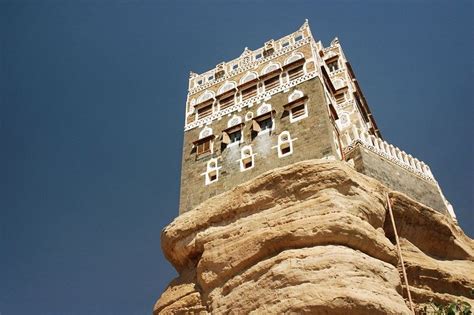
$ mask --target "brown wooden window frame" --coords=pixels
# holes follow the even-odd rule
[[[212,142],[215,137],[214,135],[209,135],[209,136],[199,139],[193,142],[193,144],[196,148],[196,156],[200,156],[204,155],[208,153],[213,153],[213,144]]]

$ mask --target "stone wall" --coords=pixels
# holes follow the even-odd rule
[[[447,214],[447,210],[444,202],[436,183],[423,179],[409,171],[366,149],[359,146],[351,151],[346,158],[348,160],[353,159],[355,168],[357,171],[374,178],[380,181],[388,187],[395,190],[402,192],[421,203],[442,213]]]
[[[247,112],[252,112],[255,118],[257,108],[262,104],[255,104],[251,107],[237,113],[245,124],[243,128],[243,142],[238,145],[234,145],[223,148],[222,139],[222,131],[226,129],[228,121],[232,115],[213,122],[210,126],[215,136],[213,153],[198,157],[193,147],[193,142],[199,138],[199,133],[203,128],[195,128],[186,132],[184,138],[181,183],[180,213],[188,211],[207,199],[230,189],[241,183],[249,180],[266,171],[303,160],[337,156],[333,133],[334,128],[331,121],[322,83],[317,77],[288,90],[274,95],[264,102],[272,105],[274,112],[274,129],[269,133],[259,135],[252,139],[251,135],[252,119],[246,122],[244,118]],[[292,123],[283,106],[288,103],[288,96],[296,89],[302,91],[308,98],[307,103],[308,117]],[[296,139],[293,143],[293,154],[279,159],[276,147],[279,134],[284,131],[289,131],[292,139]],[[239,162],[241,148],[246,145],[251,145],[255,155],[253,168],[241,172]],[[205,186],[205,179],[203,174],[206,170],[206,163],[212,158],[218,158],[218,163],[220,167],[218,181]]]

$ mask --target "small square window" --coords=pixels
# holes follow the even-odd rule
[[[282,47],[285,47],[289,46],[289,42],[284,42],[282,45]]]
[[[209,174],[209,182],[212,182],[216,180],[217,179],[217,175],[214,171],[214,173]]]
[[[255,60],[258,60],[262,58],[262,54],[260,53],[255,56]]]
[[[300,35],[296,37],[295,40],[297,42],[303,39],[303,37],[304,36]]]
[[[238,64],[234,64],[232,67],[233,71],[234,70],[238,68]]]
[[[214,77],[213,76],[209,76],[208,79],[208,81],[210,81],[214,79]]]
[[[196,83],[199,85],[200,85],[204,82],[201,80],[200,80]]]
[[[301,105],[296,106],[291,109],[292,117],[293,119],[304,115],[306,112],[305,108],[305,104],[301,104]]]
[[[285,146],[287,147],[282,147],[281,150],[281,155],[283,156],[289,153],[290,153],[291,149],[291,147],[289,146]]]

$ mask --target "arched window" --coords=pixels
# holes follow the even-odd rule
[[[289,95],[288,100],[289,104],[285,105],[285,109],[289,111],[290,117],[290,123],[292,123],[302,119],[308,116],[307,101],[306,102],[307,99],[301,91],[297,90],[294,91],[294,92]]]
[[[207,171],[201,175],[205,175],[205,185],[208,185],[218,180],[220,166],[219,168],[217,158],[213,158],[207,162],[206,170]]]
[[[291,139],[290,133],[287,131],[283,131],[278,137],[278,145],[277,147],[279,159],[280,158],[293,154],[293,145],[292,143],[297,139]]]
[[[240,170],[243,171],[250,169],[254,167],[254,155],[253,153],[252,148],[249,144],[249,146],[244,146],[241,150],[241,157],[239,161],[240,165]]]

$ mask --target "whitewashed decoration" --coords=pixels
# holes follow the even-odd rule
[[[270,104],[265,103],[261,105],[257,110],[257,116],[259,116],[269,112],[273,109],[272,108]]]
[[[228,127],[229,128],[239,124],[242,122],[242,118],[239,116],[235,116],[233,117],[229,120],[227,125]]]
[[[248,72],[240,81],[241,84],[248,82],[257,78],[257,74],[254,72]]]
[[[201,139],[209,136],[213,134],[213,132],[211,128],[210,127],[206,127],[202,130],[201,131],[199,135],[199,139]]]
[[[302,54],[298,52],[294,52],[291,56],[286,59],[284,63],[285,65],[291,63],[295,61],[303,58],[304,57],[303,54]]]
[[[302,91],[296,90],[294,92],[290,94],[288,98],[288,102],[291,102],[300,98],[304,96],[304,93]]]
[[[339,116],[340,125],[343,129],[344,128],[348,126],[349,126],[350,122],[349,114],[346,112],[342,112]]]
[[[219,88],[218,93],[219,94],[221,94],[225,92],[235,88],[236,87],[236,83],[235,82],[231,82],[227,81]]]
[[[198,103],[201,103],[205,101],[214,97],[214,93],[208,90],[207,90],[202,94],[201,94],[197,100]]]
[[[340,78],[336,78],[333,82],[334,88],[337,90],[345,86],[345,82],[344,80]]]
[[[280,68],[280,65],[276,63],[272,63],[268,64],[262,71],[261,74],[266,74],[271,72]]]
[[[247,112],[247,114],[245,116],[245,121],[249,121],[253,119],[253,112]]]

